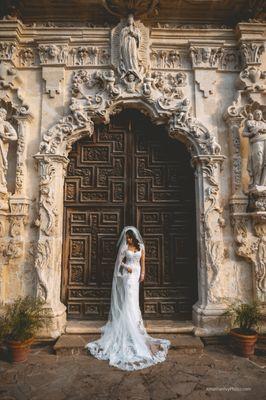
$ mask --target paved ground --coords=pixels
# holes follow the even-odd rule
[[[266,354],[260,351],[250,360],[234,355],[226,345],[208,345],[198,353],[187,354],[179,349],[171,349],[166,362],[140,371],[132,372],[125,372],[109,366],[107,362],[97,360],[90,355],[82,354],[60,356],[53,354],[53,349],[51,345],[34,345],[25,363],[11,364],[2,353],[0,361],[0,400],[7,400],[132,400],[163,400],[186,399],[192,400],[211,399],[235,399],[248,400],[253,399],[260,400],[265,399],[266,387]]]

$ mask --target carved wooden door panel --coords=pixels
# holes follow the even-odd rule
[[[195,204],[194,179],[189,156],[182,144],[169,138],[162,127],[153,126],[145,119],[133,119],[132,128],[134,136],[133,171],[134,198],[133,202],[135,221],[143,236],[146,249],[146,275],[144,288],[141,293],[143,306],[142,311],[146,318],[186,319],[191,318],[192,306],[197,299],[196,253],[195,226]]]
[[[70,161],[65,182],[65,230],[62,290],[62,299],[67,306],[69,318],[88,319],[106,319],[109,310],[112,278],[116,251],[116,242],[124,225],[136,225],[143,235],[146,247],[146,276],[145,285],[141,285],[141,307],[145,318],[191,318],[192,305],[196,300],[196,286],[195,227],[193,179],[188,157],[182,145],[168,138],[162,128],[155,127],[144,117],[133,112],[125,112],[113,118],[109,126],[98,126],[92,138],[87,138],[75,143],[69,156]]]

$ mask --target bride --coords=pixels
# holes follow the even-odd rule
[[[145,275],[145,247],[141,236],[137,228],[130,226],[126,226],[123,230],[117,243],[118,251],[116,259],[113,277],[111,299],[111,305],[107,323],[101,329],[101,338],[95,341],[90,342],[85,345],[92,355],[101,360],[109,360],[109,364],[123,370],[136,370],[145,368],[165,360],[170,344],[170,340],[153,338],[146,332],[139,306],[139,282],[143,282]]]

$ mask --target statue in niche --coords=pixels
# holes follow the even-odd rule
[[[141,33],[139,29],[135,26],[134,19],[134,15],[130,14],[127,20],[127,25],[121,30],[120,35],[120,69],[123,74],[122,78],[129,74],[135,74],[136,78],[141,79],[140,75],[139,66],[139,61],[138,52],[140,47],[141,37]]]
[[[257,109],[253,113],[249,113],[245,125],[243,132],[243,136],[249,138],[250,146],[249,158],[248,163],[248,169],[251,179],[250,188],[257,190],[263,189],[263,191],[266,190],[266,122],[263,118],[262,110]]]
[[[17,141],[18,138],[16,130],[13,127],[8,121],[6,121],[7,112],[4,108],[0,108],[0,193],[7,193],[7,185],[6,176],[8,168],[8,162],[7,157],[9,146],[10,141]]]

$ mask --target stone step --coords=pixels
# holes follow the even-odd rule
[[[176,333],[193,333],[195,328],[192,321],[185,321],[163,320],[144,320],[144,324],[146,328],[148,333],[165,333],[169,334]],[[105,321],[90,321],[68,320],[65,333],[68,334],[91,334],[100,333],[100,329],[105,323]]]
[[[70,355],[87,354],[88,350],[84,348],[87,343],[97,339],[101,336],[98,334],[81,335],[71,334],[63,334],[56,342],[53,348],[56,355]],[[182,334],[166,334],[162,335],[158,334],[154,334],[153,337],[160,337],[171,340],[171,349],[187,354],[201,353],[204,347],[204,346],[200,338],[192,335]]]

